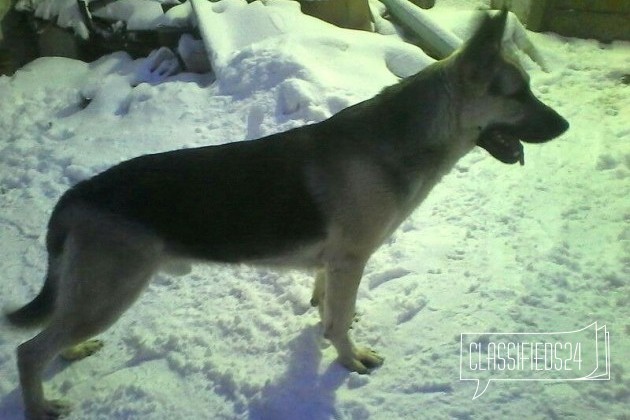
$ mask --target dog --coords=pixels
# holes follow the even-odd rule
[[[349,107],[324,121],[255,140],[146,155],[125,161],[69,189],[54,206],[47,232],[48,271],[41,291],[29,304],[6,315],[11,323],[21,327],[44,325],[42,332],[17,347],[17,364],[27,419],[57,418],[70,410],[65,402],[45,400],[42,385],[42,371],[58,353],[77,360],[96,351],[103,343],[89,339],[110,327],[137,298],[164,261],[171,259],[235,263],[266,264],[312,269],[316,274],[311,304],[319,309],[324,335],[335,346],[340,364],[361,375],[382,364],[384,359],[370,349],[356,346],[348,335],[355,313],[355,300],[365,264],[378,247],[405,220],[457,161],[478,145],[506,164],[525,163],[522,142],[541,143],[563,134],[570,124],[531,92],[527,74],[500,47],[508,12],[484,16],[473,36],[452,55],[387,88],[373,98]]]

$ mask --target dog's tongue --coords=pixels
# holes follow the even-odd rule
[[[513,138],[507,138],[495,132],[481,137],[476,144],[488,151],[492,156],[503,163],[512,164],[518,162],[522,165],[524,165],[524,150],[520,140]]]

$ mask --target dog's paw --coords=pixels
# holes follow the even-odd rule
[[[51,400],[46,402],[46,414],[48,415],[47,419],[56,419],[64,417],[70,414],[72,408],[71,404],[67,401],[63,400]]]
[[[368,348],[356,348],[352,357],[344,358],[339,358],[339,362],[350,371],[359,373],[360,374],[368,374],[373,369],[382,365],[384,361],[384,358],[380,356],[374,351]]]
[[[92,340],[88,340],[73,347],[69,348],[65,350],[61,353],[61,357],[66,361],[77,361],[87,357],[95,353],[101,349],[104,345],[103,340],[93,339]]]
[[[71,404],[66,401],[62,400],[46,400],[40,409],[32,411],[27,412],[26,417],[29,420],[52,420],[62,418],[68,415],[71,411]]]

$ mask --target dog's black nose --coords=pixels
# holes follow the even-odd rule
[[[561,135],[568,130],[570,125],[568,121],[563,117],[556,112],[552,110],[554,115],[549,117],[547,121],[547,129],[548,131],[547,133],[548,141]]]
[[[558,114],[559,119],[560,119],[559,135],[563,134],[566,130],[567,131],[570,126],[569,122],[564,118]]]
[[[569,122],[550,107],[544,105],[529,123],[522,126],[517,135],[525,142],[532,143],[540,143],[552,140],[565,132],[569,127]]]

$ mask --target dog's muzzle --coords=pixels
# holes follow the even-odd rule
[[[524,165],[524,149],[521,141],[517,138],[497,128],[488,128],[482,131],[477,141],[477,145],[485,149],[495,158],[503,163],[512,164],[518,162],[522,165]]]
[[[481,131],[477,140],[476,144],[485,149],[495,158],[504,163],[511,164],[518,162],[524,166],[524,150],[521,142],[532,143],[541,143],[546,142],[563,134],[569,127],[569,122],[552,109],[536,100],[539,112],[535,114],[535,118],[527,118],[519,124],[496,124],[488,126]]]

